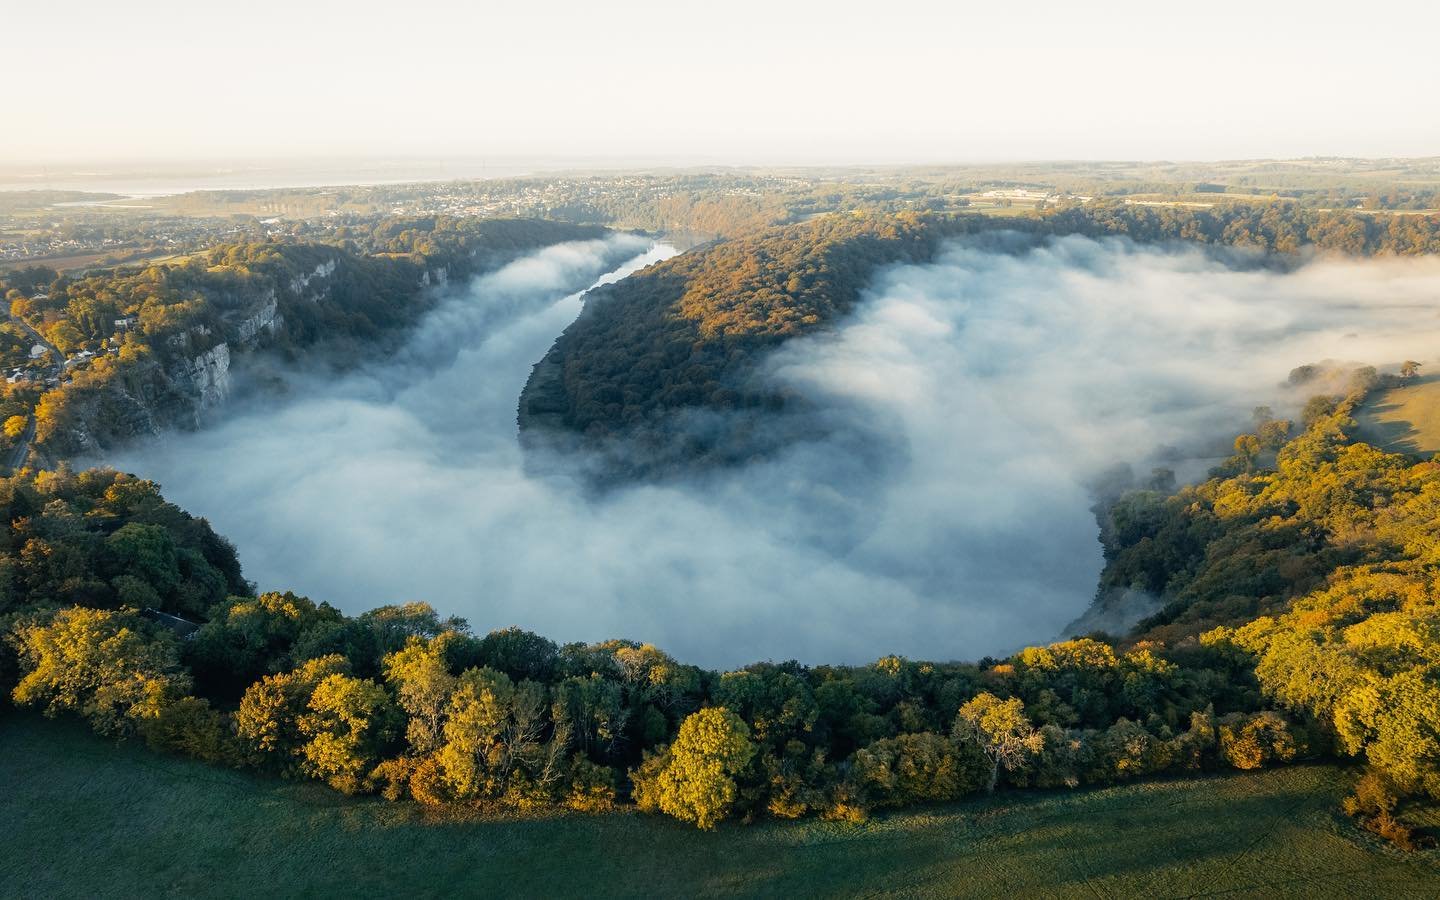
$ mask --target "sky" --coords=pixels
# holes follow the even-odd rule
[[[1440,154],[1440,66],[1435,66],[1440,3],[1378,0],[1361,5],[1320,0],[1213,0],[1204,4],[1122,0],[1008,3],[733,0],[725,3],[565,0],[507,3],[446,0],[255,0],[239,5],[170,0],[3,1],[6,84],[0,166],[100,161],[414,157],[643,164],[733,164],[962,162],[1016,159],[1204,159],[1311,156],[1411,156]]]
[[[1293,367],[1330,360],[1394,369],[1408,357],[1436,367],[1440,259],[1313,260],[1291,272],[1226,264],[1196,248],[1168,249],[1068,236],[1028,247],[980,240],[948,247],[932,264],[889,267],[873,280],[852,317],[830,333],[789,341],[767,361],[767,375],[813,399],[833,429],[762,460],[690,479],[636,484],[596,495],[571,480],[584,464],[527,466],[516,438],[516,399],[534,364],[582,307],[577,289],[673,253],[626,234],[607,240],[553,246],[453,290],[419,325],[400,352],[339,378],[295,373],[289,401],[238,402],[208,428],[129,448],[106,461],[159,482],[167,498],[202,516],[235,543],[247,575],[262,591],[291,589],[354,614],[387,603],[420,600],[467,618],[479,633],[515,624],[563,642],[626,638],[654,643],[686,661],[725,668],[764,659],[863,664],[890,652],[921,659],[976,659],[1051,640],[1090,605],[1102,564],[1091,486],[1122,462],[1143,478],[1159,463],[1184,476],[1202,477],[1262,403],[1293,417],[1315,386],[1286,387]]]

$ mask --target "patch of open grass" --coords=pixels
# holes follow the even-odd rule
[[[1359,439],[1390,452],[1414,454],[1427,457],[1440,451],[1440,375],[1433,374],[1416,378],[1410,383],[1374,393],[1358,412]]]
[[[486,820],[428,816],[414,805],[344,798],[321,786],[264,779],[100,740],[77,725],[11,715],[0,724],[0,895],[31,897],[176,896],[555,896],[692,895],[1115,896],[1158,897],[1208,895],[1434,897],[1440,884],[1440,858],[1434,851],[1405,855],[1383,849],[1358,833],[1336,810],[1349,776],[1334,766],[1308,766],[1251,774],[1154,782],[1093,791],[1018,794],[884,817],[858,827],[813,821],[726,826],[706,835],[667,819],[625,813]]]

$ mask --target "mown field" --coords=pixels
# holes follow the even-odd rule
[[[1416,454],[1427,457],[1440,451],[1440,374],[1416,378],[1412,383],[1377,392],[1361,408],[1357,417],[1360,439],[1391,452]]]
[[[1435,851],[1408,855],[1378,848],[1334,812],[1348,775],[1333,766],[1309,766],[1248,775],[1190,779],[1073,793],[1014,795],[845,826],[813,821],[724,827],[714,834],[701,834],[672,821],[626,813],[491,821],[430,818],[412,805],[343,798],[320,786],[263,779],[99,740],[77,725],[10,715],[0,725],[0,894],[10,897],[584,895],[1005,896],[1171,897],[1208,895],[1434,897],[1440,889],[1440,858]]]

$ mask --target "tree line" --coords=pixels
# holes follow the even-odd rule
[[[1338,754],[1359,756],[1368,763],[1367,775],[1346,806],[1374,830],[1407,845],[1414,838],[1396,813],[1408,797],[1414,804],[1440,799],[1440,616],[1436,588],[1440,567],[1440,462],[1392,454],[1352,439],[1355,409],[1373,388],[1387,386],[1371,369],[1360,369],[1348,394],[1316,397],[1306,406],[1301,433],[1287,440],[1288,424],[1257,416],[1257,432],[1236,439],[1237,453],[1208,480],[1171,494],[1149,490],[1129,492],[1110,505],[1102,521],[1106,562],[1100,596],[1117,587],[1145,591],[1166,601],[1158,612],[1140,623],[1130,639],[1178,648],[1198,646],[1242,661],[1268,704],[1298,718],[1327,738]]]
[[[1440,793],[1440,635],[1434,597],[1440,468],[1349,440],[1356,395],[1317,401],[1303,429],[1265,418],[1255,430],[1270,443],[1258,458],[1241,452],[1204,483],[1175,492],[1146,490],[1123,493],[1108,510],[1106,582],[1157,592],[1169,605],[1126,637],[1091,635],[971,663],[914,661],[892,656],[862,667],[763,662],[723,673],[685,664],[650,645],[627,640],[562,645],[514,627],[481,634],[423,604],[387,606],[354,617],[290,592],[257,593],[242,580],[233,550],[206,525],[164,501],[153,484],[109,471],[24,473],[0,482],[8,523],[0,556],[0,596],[8,649],[0,666],[8,693],[18,705],[85,717],[97,730],[222,764],[325,782],[340,791],[490,809],[561,806],[593,812],[628,803],[709,829],[724,820],[818,816],[853,822],[879,810],[1014,788],[1102,785],[1163,773],[1248,769],[1322,757],[1360,757],[1369,772],[1346,803],[1365,824],[1402,843],[1418,840],[1405,823],[1406,805]]]

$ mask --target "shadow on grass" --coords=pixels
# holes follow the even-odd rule
[[[1397,387],[1389,388],[1364,405],[1357,414],[1359,439],[1388,451],[1415,456],[1427,456],[1440,451],[1434,434],[1425,432],[1420,424],[1407,417],[1415,415],[1417,406],[1423,407],[1427,400],[1440,405],[1440,374],[1431,374],[1414,378]],[[1435,415],[1426,416],[1427,408],[1421,408],[1421,415],[1427,419]],[[1433,422],[1429,426],[1433,433]]]

